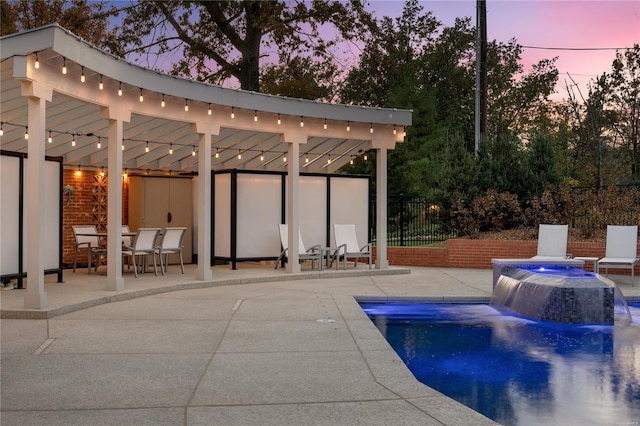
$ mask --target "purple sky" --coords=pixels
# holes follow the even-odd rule
[[[487,0],[487,30],[489,39],[505,42],[514,37],[520,45],[528,46],[574,48],[621,48],[632,47],[634,43],[640,43],[640,0],[584,0],[580,1],[558,0]],[[570,82],[567,72],[575,79],[586,97],[586,83],[598,75],[611,71],[611,65],[615,57],[615,50],[584,51],[524,49],[523,62],[525,70],[540,59],[558,57],[556,65],[560,73],[558,91],[554,99],[566,98],[565,81]],[[452,25],[456,17],[470,16],[475,26],[476,0],[460,0],[436,1],[420,0],[425,11],[430,10],[439,21],[448,26]],[[377,16],[398,16],[402,11],[404,0],[369,0],[369,10],[374,11]]]

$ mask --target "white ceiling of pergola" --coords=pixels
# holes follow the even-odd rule
[[[300,171],[305,172],[333,172],[370,149],[382,145],[389,147],[402,140],[404,127],[411,124],[411,111],[330,104],[267,95],[219,87],[182,79],[145,69],[118,59],[100,51],[58,26],[54,25],[0,39],[1,71],[0,118],[3,134],[0,138],[0,150],[27,153],[27,142],[24,137],[28,122],[28,100],[21,92],[21,81],[13,77],[15,58],[28,58],[30,65],[35,64],[35,52],[41,69],[31,71],[33,80],[54,88],[52,101],[46,107],[45,139],[51,134],[52,143],[45,142],[46,155],[63,158],[63,163],[68,167],[98,168],[107,166],[108,124],[102,113],[105,108],[128,108],[131,112],[129,121],[124,122],[123,167],[130,170],[187,173],[196,172],[198,157],[191,154],[198,149],[199,136],[194,129],[194,121],[217,120],[221,131],[212,137],[212,169],[276,170],[285,171],[288,142],[284,135],[304,132],[306,141],[300,145]],[[141,89],[144,96],[144,107],[137,105]],[[63,63],[67,65],[67,75],[62,74]],[[104,91],[97,89],[101,79],[104,85]],[[120,87],[124,93],[121,98],[117,94]],[[163,97],[167,107],[160,107]],[[185,104],[189,104],[189,112],[184,111]],[[83,73],[86,81],[79,83]]]

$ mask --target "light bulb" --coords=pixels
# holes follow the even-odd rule
[[[103,77],[104,76],[100,75],[99,88],[99,90],[103,90],[104,88],[103,81]]]
[[[232,106],[231,113],[231,118],[233,119],[235,118],[235,114],[234,109]]]
[[[143,92],[141,87],[140,92],[139,101],[142,102],[144,101]]]
[[[49,130],[48,139],[48,143],[52,143],[52,135],[51,130]]]
[[[327,122],[325,118],[324,121],[324,125],[323,127],[326,131],[327,127]]]
[[[164,108],[166,104],[165,103],[165,96],[163,93],[161,103],[161,107],[163,107]]]
[[[83,84],[84,83],[86,79],[85,80],[84,67],[83,65],[82,68],[80,80]]]
[[[100,149],[101,147],[101,141],[99,138],[97,144],[97,149]]]
[[[169,149],[169,154],[173,154],[173,150],[172,145],[171,143]]]
[[[189,100],[185,99],[185,104],[184,108],[185,112],[188,112],[189,110],[188,101]]]
[[[208,107],[208,115],[211,116],[212,114],[211,105],[209,102]]]
[[[196,156],[196,153],[195,148],[196,147],[192,146],[192,156]]]
[[[254,122],[257,122],[258,120],[257,111],[255,111],[254,114]]]
[[[145,147],[145,152],[147,152],[148,154],[149,150],[149,144],[147,141]]]
[[[122,96],[122,84],[123,83],[119,82],[118,95],[118,96]]]
[[[303,117],[301,117],[300,126],[300,127],[304,127],[304,121]]]
[[[281,125],[281,118],[279,113],[278,115],[277,124],[280,125]]]
[[[35,53],[35,63],[34,65],[35,69],[39,69],[40,67],[40,65],[38,55],[39,54]]]
[[[67,74],[66,60],[67,59],[63,57],[63,61],[62,74],[65,75]]]

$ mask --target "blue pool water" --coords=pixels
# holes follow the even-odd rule
[[[640,303],[628,303],[634,321],[630,326],[582,325],[557,324],[526,319],[502,314],[487,304],[464,303],[388,302],[359,302],[364,310],[419,381],[468,406],[501,424],[508,425],[640,425]]]

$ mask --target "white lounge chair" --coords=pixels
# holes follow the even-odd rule
[[[631,284],[634,285],[634,272],[635,266],[640,260],[637,255],[638,226],[620,226],[608,225],[607,228],[605,257],[598,261],[599,268],[605,267],[605,274],[608,274],[608,268],[631,269]]]
[[[347,258],[355,259],[354,264],[356,268],[359,258],[364,258],[368,259],[369,270],[372,265],[371,242],[361,246],[358,242],[356,234],[356,229],[354,224],[334,224],[334,237],[337,249],[337,258],[344,257],[344,269],[346,269]]]
[[[298,255],[299,261],[311,260],[312,264],[312,269],[314,269],[314,262],[318,261],[318,268],[321,269],[322,267],[321,259],[322,253],[320,245],[315,245],[306,250],[305,248],[300,231],[299,233],[299,251]],[[288,226],[285,224],[278,224],[282,250],[275,264],[274,269],[277,269],[280,262],[288,258]]]
[[[571,254],[567,254],[568,230],[568,225],[560,225],[540,224],[539,227],[538,240],[537,255],[532,257],[532,259],[550,260],[554,260],[571,258]]]

